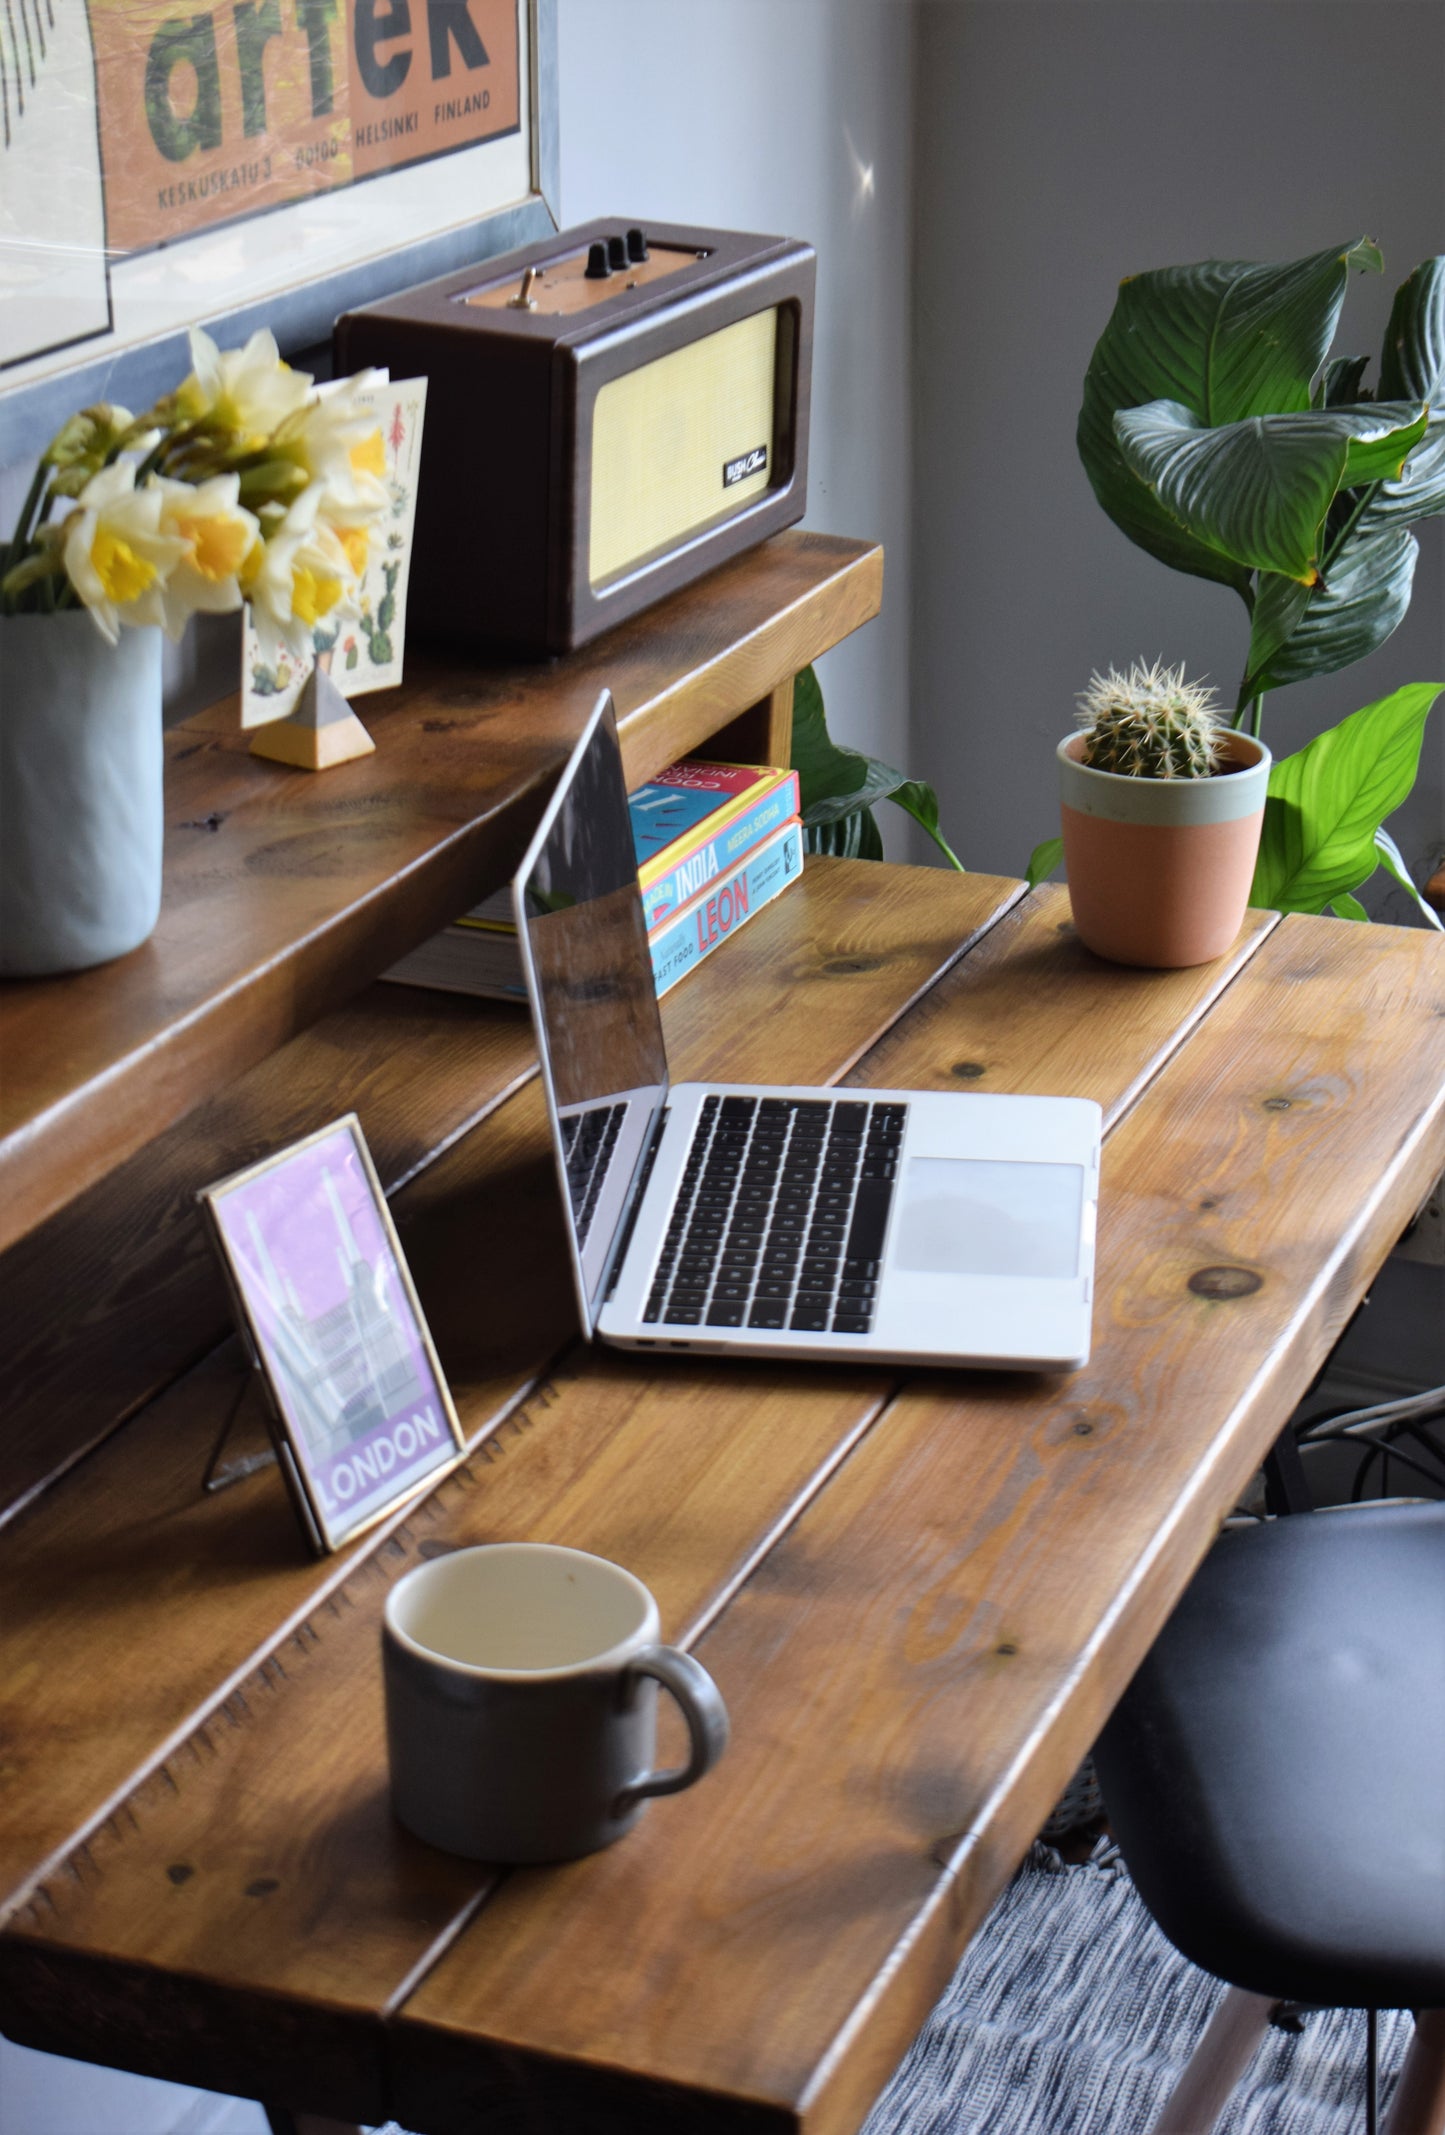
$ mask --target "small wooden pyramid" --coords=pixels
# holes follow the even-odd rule
[[[347,698],[319,664],[308,678],[292,715],[260,727],[251,742],[251,753],[298,768],[321,770],[373,752],[376,744],[351,709]]]

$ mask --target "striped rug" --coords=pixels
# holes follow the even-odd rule
[[[1144,2135],[1224,1989],[1179,1957],[1149,1919],[1112,1842],[1104,1839],[1085,1862],[1071,1867],[1050,1847],[1038,1843],[992,1912],[864,2129],[863,2135]],[[1358,2135],[1362,2128],[1365,2021],[1359,2012],[1317,2012],[1306,2017],[1300,2034],[1271,2030],[1218,2126],[1219,2135]],[[1380,2017],[1381,2094],[1386,2098],[1413,2028],[1408,2014],[1389,2012]]]
[[[1050,1846],[1038,1842],[970,1946],[955,1976],[862,2131],[862,2135],[1145,2135],[1224,1989],[1178,1956],[1148,1918],[1112,1841],[1099,1839],[1087,1861],[1071,1866]],[[1315,2012],[1297,2034],[1271,2030],[1217,2127],[1217,2135],[1359,2135],[1363,2127],[1364,2016],[1358,2012]],[[1381,2099],[1386,2099],[1413,2029],[1408,2014],[1386,2011],[1380,2018]],[[403,2135],[394,2122],[372,2135]]]

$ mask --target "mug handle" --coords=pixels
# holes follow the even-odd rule
[[[723,1699],[712,1677],[693,1656],[670,1646],[658,1645],[643,1649],[630,1661],[621,1678],[624,1707],[633,1701],[639,1677],[652,1677],[670,1691],[683,1712],[690,1738],[690,1755],[685,1766],[648,1773],[618,1794],[613,1814],[622,1816],[647,1797],[676,1793],[691,1786],[717,1764],[729,1739],[729,1719]]]

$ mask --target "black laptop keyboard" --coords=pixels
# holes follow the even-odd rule
[[[883,1247],[907,1110],[903,1103],[710,1096],[704,1101],[642,1320],[663,1325],[866,1334],[872,1328]]]
[[[587,1238],[627,1108],[624,1102],[612,1105],[599,1105],[581,1113],[567,1115],[561,1122],[568,1183],[579,1247]]]

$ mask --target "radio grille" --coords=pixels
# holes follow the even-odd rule
[[[774,307],[741,320],[603,385],[597,394],[593,418],[589,582],[594,589],[673,542],[741,508],[770,486],[776,465],[774,419],[779,311]]]

